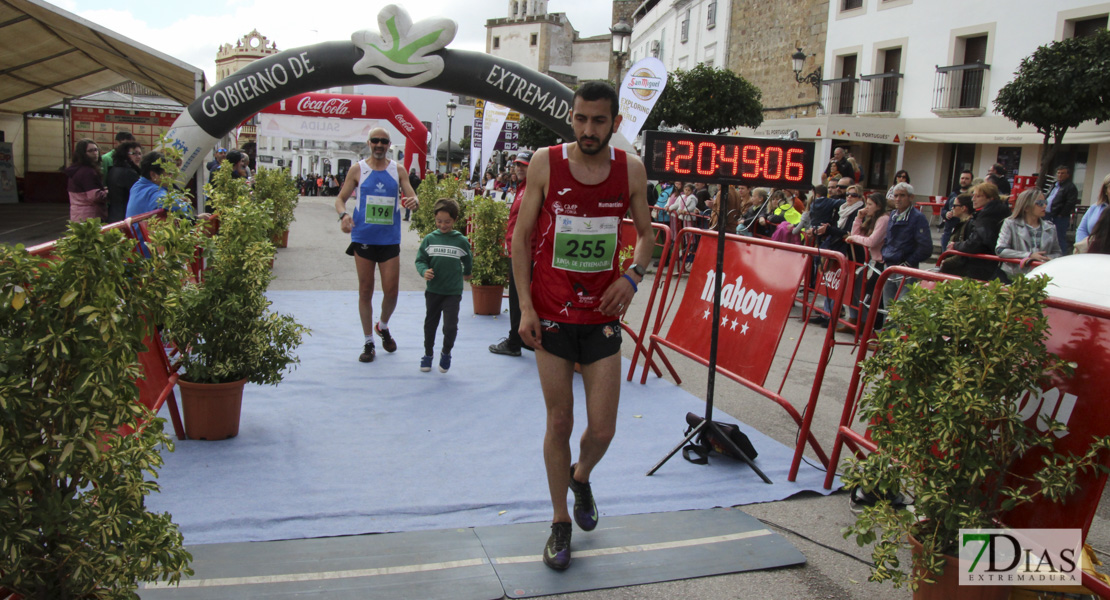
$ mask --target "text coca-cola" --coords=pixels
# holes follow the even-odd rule
[[[331,98],[326,100],[315,100],[308,96],[301,98],[297,105],[297,111],[302,112],[315,113],[325,115],[344,116],[349,114],[349,110],[347,106],[351,101],[350,99]]]

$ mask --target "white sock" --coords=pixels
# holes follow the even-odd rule
[[[383,331],[387,330],[388,328],[388,322],[386,321],[379,321],[378,324],[378,328]]]
[[[364,343],[368,344],[372,344],[374,340],[374,336],[372,334],[368,335],[365,335],[365,341]]]

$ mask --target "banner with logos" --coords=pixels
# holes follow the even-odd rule
[[[771,365],[807,261],[807,256],[802,253],[749,244],[730,236],[725,242],[725,247],[717,362],[718,367],[762,386]],[[673,321],[665,337],[667,341],[696,355],[708,359],[710,346],[714,299],[717,240],[715,235],[702,235],[687,282],[685,292]]]
[[[371,130],[381,124],[377,120],[357,120],[273,114],[260,114],[258,121],[258,134],[261,135],[294,139],[307,139],[352,142],[366,142]]]
[[[619,113],[623,118],[619,128],[621,134],[630,144],[638,136],[653,108],[666,87],[668,75],[663,63],[656,57],[647,57],[632,65],[622,82],[619,92]]]

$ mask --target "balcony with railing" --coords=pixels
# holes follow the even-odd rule
[[[955,117],[980,116],[986,112],[990,66],[982,63],[937,67],[934,87],[932,112],[943,117]]]
[[[850,115],[855,114],[856,85],[857,79],[851,77],[821,81],[821,102],[825,114],[844,115]]]
[[[864,75],[860,77],[860,90],[858,111],[859,115],[885,116],[895,116],[900,112],[899,99],[903,77],[902,73],[880,73],[882,74]]]

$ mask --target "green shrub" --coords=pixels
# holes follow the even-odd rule
[[[182,573],[192,575],[180,532],[169,514],[152,514],[144,506],[144,497],[159,489],[154,479],[163,463],[159,447],[173,448],[159,420],[138,402],[139,392],[133,381],[143,373],[137,358],[150,325],[177,309],[171,292],[179,286],[197,239],[192,228],[172,217],[163,226],[155,221],[150,246],[159,250],[152,259],[138,259],[133,243],[116,230],[101,233],[98,221],[71,224],[57,246],[57,261],[28,256],[21,247],[0,246],[0,524],[0,584],[28,598],[134,598],[138,581],[178,581]],[[110,435],[123,425],[137,426],[137,418],[147,422],[131,435]]]
[[[272,235],[277,235],[288,230],[295,217],[295,210],[299,201],[299,193],[295,181],[289,174],[289,169],[269,169],[261,168],[254,174],[253,197],[270,200],[273,207],[272,215],[273,225]]]
[[[846,488],[886,494],[908,490],[914,498],[913,512],[897,509],[885,500],[865,509],[843,534],[855,537],[860,546],[874,543],[872,581],[892,580],[897,588],[907,582],[916,589],[924,573],[943,574],[944,554],[956,555],[959,529],[994,528],[1008,510],[1041,497],[1058,502],[1074,492],[1076,471],[1097,467],[1098,451],[1108,448],[1107,439],[1093,440],[1086,456],[1048,455],[1032,480],[1014,482],[1007,474],[1019,459],[1034,448],[1048,448],[1065,425],[1051,420],[1044,434],[1027,424],[1018,412],[1021,396],[1044,385],[1052,375],[1069,375],[1074,368],[1046,350],[1047,322],[1042,311],[1047,278],[1021,278],[1009,286],[967,279],[939,282],[933,291],[916,285],[891,308],[887,327],[878,335],[879,350],[863,363],[863,382],[867,387],[858,409],[859,420],[868,424],[877,451],[861,459],[848,459],[842,479]],[[923,544],[924,552],[914,558],[915,574],[906,574],[897,555],[911,535]]]
[[[201,245],[208,264],[201,283],[188,283],[171,296],[178,307],[167,317],[167,335],[183,349],[181,359],[184,379],[196,383],[226,383],[246,378],[252,383],[275,385],[280,382],[285,369],[299,361],[294,353],[307,329],[297,324],[292,317],[271,312],[265,293],[273,277],[270,266],[274,253],[271,237],[271,201],[259,198],[248,202],[229,202],[217,187],[213,203],[220,207],[216,213],[220,226],[218,234],[204,240]]]
[[[508,277],[512,262],[504,251],[504,243],[506,236],[509,205],[485,196],[477,196],[468,205],[471,222],[471,231],[469,238],[474,256],[471,285],[493,285],[504,286],[508,285]]]

